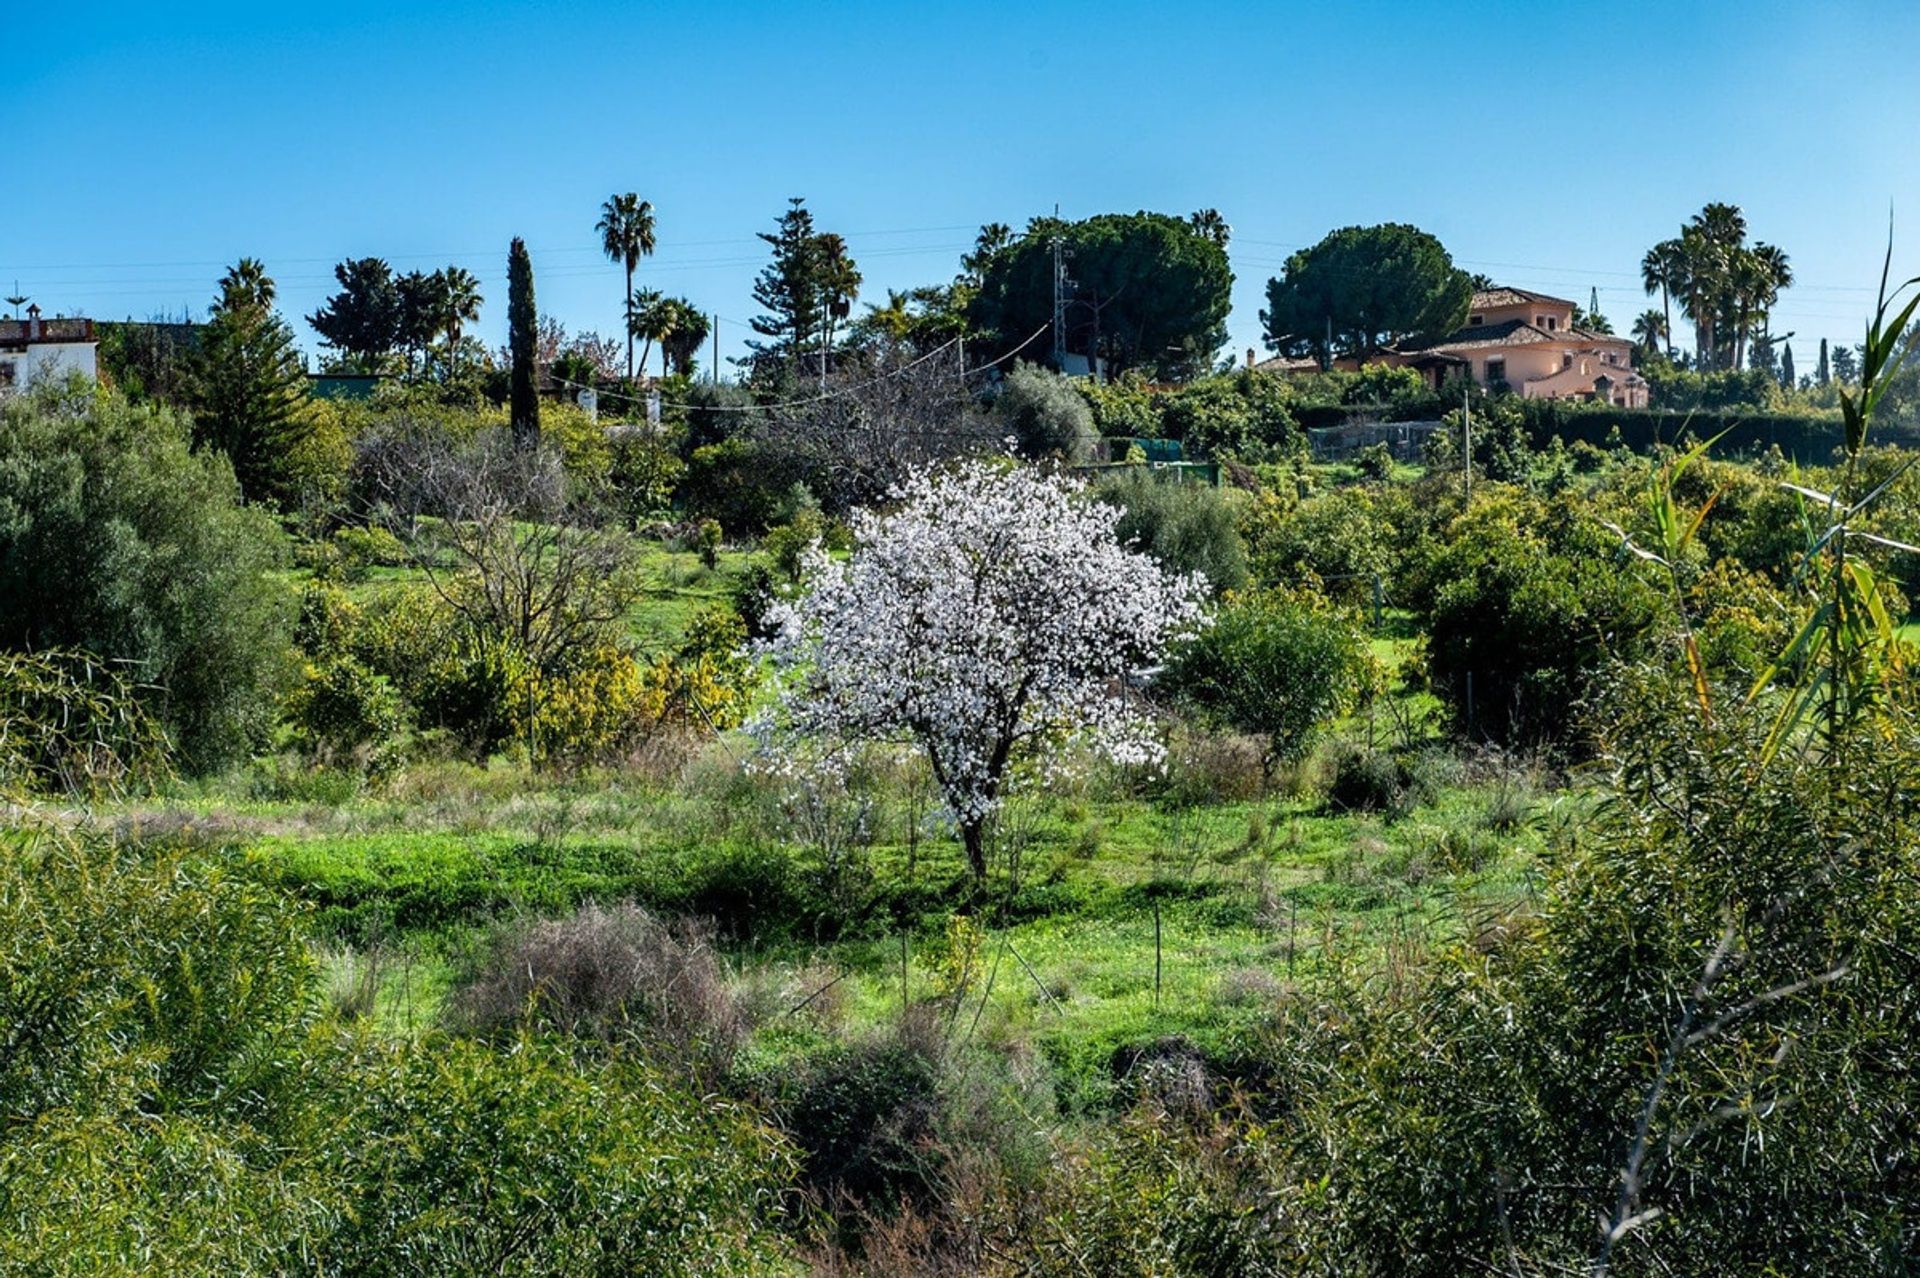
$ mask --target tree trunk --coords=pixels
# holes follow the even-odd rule
[[[960,829],[969,864],[976,883],[984,883],[987,876],[987,870],[984,846],[984,821],[974,820],[963,824]]]
[[[630,265],[626,272],[626,292],[624,302],[627,336],[627,382],[632,383],[634,375],[634,348],[632,296],[632,286],[633,270]]]

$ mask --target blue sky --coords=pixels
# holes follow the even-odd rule
[[[1620,330],[1648,303],[1636,283],[1639,255],[1709,199],[1741,204],[1754,234],[1788,250],[1800,281],[1775,312],[1805,368],[1820,335],[1855,342],[1879,267],[1890,204],[1899,220],[1895,267],[1920,274],[1919,4],[1894,3],[1537,4],[1445,4],[948,4],[720,5],[29,5],[14,11],[0,106],[12,122],[0,197],[0,286],[16,281],[49,312],[114,318],[203,309],[222,265],[246,253],[265,259],[302,343],[340,257],[383,255],[403,269],[459,262],[479,274],[489,301],[479,333],[492,344],[504,334],[506,242],[525,235],[535,259],[539,305],[574,328],[618,329],[620,272],[597,253],[591,225],[607,193],[635,189],[658,208],[660,248],[640,278],[721,316],[724,351],[737,351],[763,246],[754,240],[793,195],[806,195],[821,227],[846,233],[867,279],[863,295],[950,277],[977,224],[1044,213],[1218,207],[1234,228],[1233,348],[1257,344],[1264,285],[1288,253],[1340,225],[1399,219],[1437,233],[1465,267],[1585,302],[1592,287]]]

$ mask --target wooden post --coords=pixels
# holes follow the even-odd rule
[[[1160,900],[1157,893],[1154,898],[1154,931],[1155,953],[1154,980],[1154,1004],[1156,1011],[1160,1007],[1162,976],[1162,925]]]

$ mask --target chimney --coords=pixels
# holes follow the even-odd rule
[[[1255,348],[1249,347],[1246,352],[1246,368],[1251,369],[1255,366],[1256,360],[1256,352]]]
[[[38,341],[41,335],[41,323],[40,319],[41,311],[37,304],[30,304],[28,308],[28,330],[27,337],[29,342]]]

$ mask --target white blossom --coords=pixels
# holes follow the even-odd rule
[[[1126,675],[1156,662],[1167,644],[1204,624],[1205,582],[1197,575],[1176,576],[1115,539],[1116,509],[1089,500],[1080,484],[1062,475],[985,460],[915,476],[895,490],[890,510],[854,514],[855,551],[837,563],[816,549],[807,560],[809,591],[777,612],[778,636],[764,647],[782,681],[772,707],[753,724],[765,759],[776,769],[831,763],[862,743],[910,743],[923,748],[978,874],[984,870],[980,830],[1000,799],[1010,764],[1027,759],[1046,771],[1072,742],[1120,763],[1154,763],[1164,753],[1150,721],[1126,693]]]

